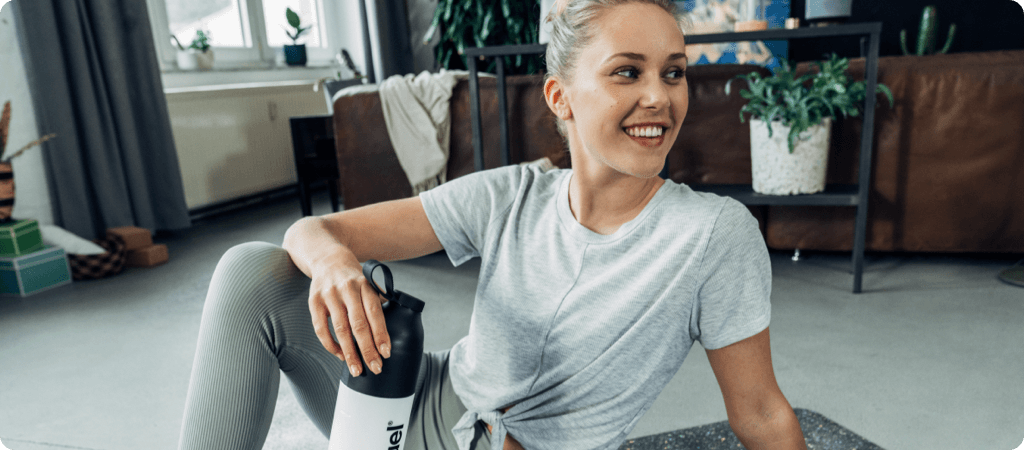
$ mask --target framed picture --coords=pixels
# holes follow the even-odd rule
[[[687,54],[690,64],[734,64],[738,63],[755,64],[773,69],[779,66],[781,60],[787,58],[789,44],[785,41],[753,41],[731,43],[687,45]],[[747,20],[741,15],[752,8],[750,4],[755,0],[688,0],[676,2],[678,8],[686,12],[689,23],[685,31],[689,34],[705,34],[733,32],[736,22]],[[782,28],[786,19],[790,16],[790,0],[756,0],[761,5],[763,15],[768,22],[768,28]]]

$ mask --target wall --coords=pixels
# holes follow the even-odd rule
[[[24,65],[17,37],[11,4],[4,4],[0,10],[0,109],[9,99],[12,109],[8,149],[12,152],[37,139],[40,134],[38,129]],[[46,149],[44,143],[42,147],[34,147],[12,161],[16,187],[16,203],[11,215],[15,218],[34,218],[41,224],[53,224],[53,215],[42,152]]]
[[[1019,49],[1024,49],[1024,10],[1012,0],[981,0],[973,1],[951,0],[853,0],[849,23],[879,21],[883,23],[880,50],[882,56],[901,55],[899,35],[901,30],[908,30],[908,50],[915,51],[916,41],[922,10],[927,5],[935,5],[938,13],[937,48],[944,44],[951,23],[958,25],[950,53]],[[792,42],[790,46],[790,58],[799,61],[818,59],[826,52],[835,51],[841,55],[850,56],[859,56],[859,44],[856,37],[830,40],[801,40]],[[807,0],[792,0],[792,16],[803,18]]]
[[[170,117],[183,179],[187,206],[191,209],[234,199],[295,183],[296,178],[289,123],[289,117],[327,114],[327,105],[323,92],[313,92],[311,82],[271,82],[199,87],[165,89]]]

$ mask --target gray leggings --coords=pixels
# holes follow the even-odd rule
[[[179,449],[261,449],[268,434],[278,393],[280,371],[287,376],[302,408],[324,435],[329,437],[341,373],[347,369],[345,363],[324,349],[314,333],[307,301],[310,281],[292,262],[287,252],[279,246],[262,242],[250,242],[230,248],[220,260],[212,278],[205,304],[187,398],[179,444]],[[448,352],[425,353],[417,384],[417,391],[405,450],[456,450],[457,446],[451,431],[466,409],[452,389],[448,372]],[[489,448],[489,434],[479,422],[473,448]]]

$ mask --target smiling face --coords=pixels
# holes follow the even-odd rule
[[[659,173],[676,138],[688,108],[688,87],[685,77],[686,64],[684,36],[672,15],[654,4],[629,3],[605,9],[593,19],[594,35],[588,46],[581,50],[570,80],[549,79],[544,87],[550,106],[565,123],[574,165],[596,163],[616,172],[642,178],[651,178]]]

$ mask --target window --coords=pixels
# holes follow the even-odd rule
[[[216,69],[266,69],[274,67],[282,57],[281,47],[293,43],[285,32],[292,29],[287,23],[285,11],[290,8],[298,14],[304,27],[312,27],[303,34],[298,43],[307,45],[308,66],[325,66],[334,63],[334,57],[351,37],[342,23],[361,23],[356,20],[345,20],[346,16],[356,19],[359,10],[345,5],[351,2],[340,2],[329,0],[147,0],[157,46],[163,70],[176,70],[176,45],[172,35],[187,49],[199,29],[207,33],[214,51]],[[159,30],[167,30],[163,35]]]

